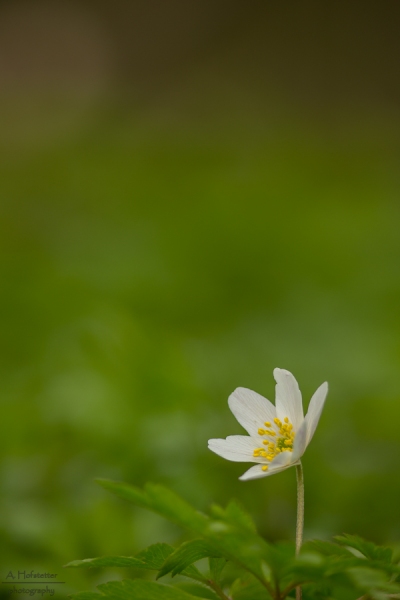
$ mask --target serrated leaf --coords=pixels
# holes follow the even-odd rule
[[[373,569],[365,567],[358,567],[347,570],[350,576],[356,584],[358,588],[369,595],[375,600],[380,600],[387,597],[387,594],[396,594],[400,592],[400,587],[398,584],[389,582],[386,573],[377,569]]]
[[[247,529],[256,534],[256,526],[251,516],[242,506],[237,500],[231,500],[225,509],[218,505],[212,505],[212,513],[217,519],[226,521],[227,522],[238,527]]]
[[[164,563],[168,556],[174,552],[174,548],[167,544],[159,543],[150,546],[141,552],[135,557],[112,556],[106,557],[92,558],[73,561],[64,566],[77,568],[114,567],[137,568],[153,570],[159,570]]]
[[[358,550],[362,555],[371,560],[376,560],[388,563],[392,561],[393,552],[390,548],[377,546],[373,542],[367,541],[356,535],[345,534],[342,536],[335,536],[335,539],[341,544]]]
[[[71,568],[101,568],[112,567],[143,568],[149,568],[146,564],[134,557],[112,556],[106,557],[91,558],[73,561],[65,565],[65,567]]]
[[[188,582],[180,582],[176,584],[176,587],[190,593],[197,598],[197,597],[202,598],[209,600],[218,600],[221,598],[213,590],[203,584],[199,583],[192,582]]]
[[[136,558],[140,560],[146,564],[147,568],[157,570],[161,568],[168,556],[174,552],[174,548],[168,544],[164,543],[158,543],[150,546],[145,549],[138,554]]]
[[[336,556],[353,557],[354,555],[346,548],[335,543],[326,541],[318,540],[312,540],[303,545],[303,550],[309,548],[312,550],[316,550],[320,553],[325,556]]]
[[[132,502],[136,505],[149,509],[160,514],[169,520],[183,527],[196,532],[201,532],[208,523],[208,517],[193,507],[172,491],[160,485],[147,483],[144,490],[122,482],[117,482],[98,478],[97,482],[106,489],[114,493],[118,496]]]
[[[220,582],[221,574],[225,566],[226,566],[227,560],[224,558],[209,557],[209,566],[210,570],[211,578],[218,583]]]
[[[252,580],[244,581],[237,578],[231,587],[230,591],[230,595],[233,600],[253,600],[266,597],[266,591],[264,587],[258,581]]]
[[[190,565],[181,572],[181,575],[190,578],[199,582],[205,582],[206,580],[205,578],[197,568],[196,566],[192,565]]]
[[[171,572],[172,577],[180,573],[185,569],[200,559],[212,556],[219,557],[219,554],[215,552],[205,540],[192,540],[184,543],[169,556],[168,557],[162,566],[158,574],[157,578],[161,577]]]
[[[214,549],[227,559],[247,570],[263,583],[267,589],[272,589],[265,578],[262,567],[263,562],[266,562],[274,571],[280,561],[274,548],[258,535],[242,528],[238,528],[223,521],[212,521],[209,526],[204,532],[204,536],[212,545]]]
[[[197,600],[196,596],[178,588],[156,582],[141,580],[124,580],[105,583],[98,586],[98,588],[105,597],[115,600]]]
[[[309,582],[321,580],[325,578],[327,566],[327,558],[315,552],[309,552],[307,553],[303,553],[296,557],[291,558],[282,570],[280,574],[280,583],[283,589],[284,590],[288,591],[299,585]]]
[[[274,550],[262,538],[247,527],[233,525],[225,521],[215,521],[191,507],[188,503],[174,493],[160,485],[146,484],[144,491],[140,490],[133,486],[124,483],[107,480],[97,480],[100,485],[119,496],[128,500],[140,506],[145,507],[158,513],[170,520],[204,537],[216,552],[227,559],[235,562],[253,574],[268,587],[261,568],[262,560],[271,565],[274,561]]]

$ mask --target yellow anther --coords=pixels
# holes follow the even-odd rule
[[[277,430],[273,430],[270,422],[265,422],[264,424],[267,429],[259,428],[257,433],[261,436],[268,436],[276,439],[272,442],[271,439],[263,439],[262,442],[263,446],[254,450],[252,455],[257,458],[261,458],[265,459],[269,462],[273,460],[279,453],[284,452],[292,451],[295,437],[295,433],[293,430],[293,426],[289,421],[289,417],[284,417],[283,422],[278,418],[274,418],[274,422]],[[265,465],[262,467],[265,472],[269,467]]]
[[[267,471],[268,469],[268,465],[263,465],[262,468],[263,471]]]

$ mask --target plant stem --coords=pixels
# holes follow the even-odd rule
[[[304,519],[304,484],[303,469],[300,461],[296,466],[297,488],[297,511],[296,534],[296,555],[299,554],[303,539]],[[296,586],[296,600],[301,600],[302,596],[302,591],[300,586]]]
[[[226,596],[222,589],[220,587],[215,581],[211,580],[207,580],[207,585],[216,592],[216,593],[221,599],[222,600],[232,600],[227,596]]]

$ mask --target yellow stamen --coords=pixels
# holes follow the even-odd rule
[[[253,457],[265,459],[265,461],[271,462],[274,458],[282,452],[288,452],[292,451],[295,437],[295,431],[293,431],[293,426],[290,422],[288,417],[284,417],[283,422],[279,419],[275,417],[274,421],[277,431],[272,430],[270,421],[263,424],[270,429],[258,428],[258,435],[267,436],[270,438],[275,438],[275,440],[267,439],[262,440],[263,446],[254,450]],[[265,472],[268,468],[268,465],[264,464],[262,468]]]

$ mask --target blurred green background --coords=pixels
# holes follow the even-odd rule
[[[304,458],[306,490],[306,537],[327,537],[347,531],[381,542],[400,541],[400,398],[399,79],[397,75],[399,2],[308,2],[138,1],[0,2],[0,192],[0,263],[2,290],[0,299],[1,499],[0,517],[2,581],[10,569],[54,572],[66,583],[58,597],[122,574],[62,570],[62,565],[74,559],[110,554],[131,555],[154,541],[174,542],[182,534],[160,519],[124,504],[96,486],[94,477],[122,479],[140,485],[149,480],[165,483],[201,509],[235,496],[247,507],[268,539],[293,539],[295,520],[295,470],[245,484],[237,480],[249,465],[227,462],[207,450],[207,439],[243,432],[227,407],[227,397],[238,386],[250,387],[274,401],[273,367],[291,369],[300,383],[305,405],[319,384],[328,379],[330,391],[320,425]]]

